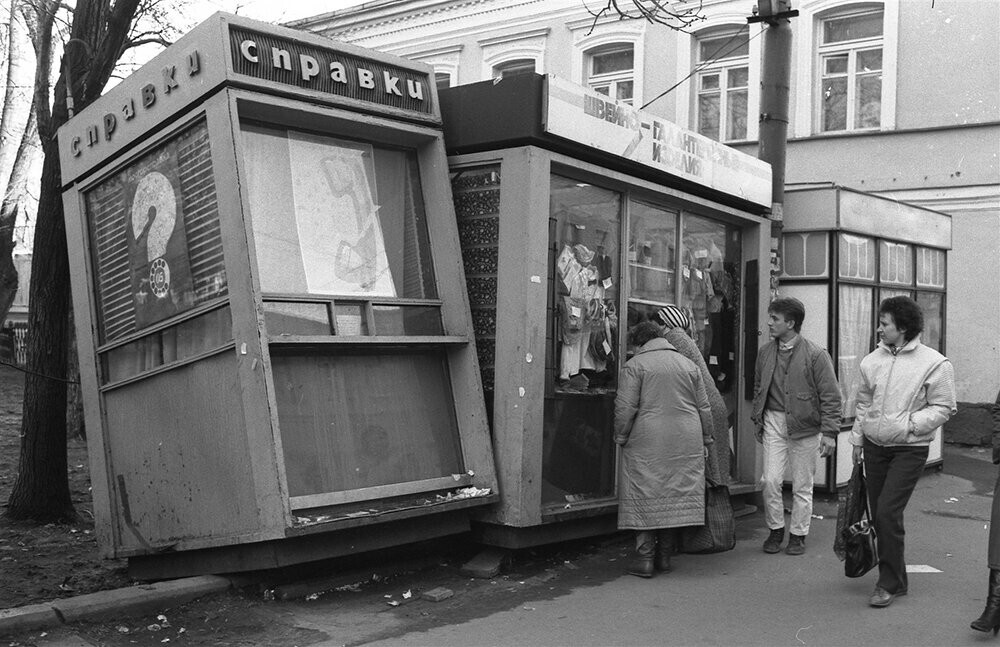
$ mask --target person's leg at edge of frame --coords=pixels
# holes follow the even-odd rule
[[[765,520],[769,533],[763,547],[764,551],[771,554],[780,552],[784,537],[784,504],[782,496],[782,486],[788,460],[788,445],[784,413],[780,412],[764,411],[763,456],[764,463],[761,484]]]
[[[808,437],[788,440],[790,462],[792,477],[792,507],[789,531],[789,542],[785,552],[790,555],[802,555],[805,551],[805,538],[809,533],[813,504],[813,494],[816,460],[820,443],[820,435],[816,434]]]

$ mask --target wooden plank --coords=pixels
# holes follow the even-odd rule
[[[98,368],[95,349],[98,343],[97,332],[97,318],[92,289],[93,267],[89,260],[90,245],[85,223],[85,212],[82,195],[74,185],[63,194],[63,199],[78,358],[85,424],[88,431],[87,447],[96,538],[101,556],[106,558],[113,557],[116,542],[116,510],[112,507],[107,432],[101,413]]]
[[[448,365],[464,464],[472,477],[472,484],[479,488],[497,489],[497,477],[483,392],[482,381],[474,339],[474,332],[460,244],[443,139],[439,133],[434,139],[417,149],[429,238],[439,294],[442,299],[441,315],[446,335],[466,337],[469,344],[448,347]]]
[[[240,389],[235,371],[236,357],[221,355],[105,394],[106,416],[115,490],[119,506],[118,530],[122,548],[149,551],[167,547],[183,551],[192,539],[251,536],[258,529],[259,520],[252,479],[250,448],[245,432]]]
[[[459,478],[445,477],[363,488],[342,492],[333,492],[290,497],[291,508],[297,510],[355,502],[431,491],[467,485],[471,482],[471,477],[463,474]]]
[[[279,537],[291,522],[291,511],[288,503],[280,434],[276,433],[277,415],[270,376],[270,356],[262,335],[263,312],[259,294],[259,282],[250,269],[256,256],[251,230],[247,174],[244,162],[236,91],[226,90],[218,101],[213,101],[207,109],[217,184],[222,187],[238,187],[238,191],[219,191],[218,199],[233,325],[233,338],[236,345],[237,373],[241,395],[240,405],[246,424],[245,433],[249,450],[253,489],[259,513],[259,531],[268,537]]]
[[[516,316],[498,316],[496,343],[496,386],[494,412],[494,430],[501,484],[502,500],[496,519],[519,526],[540,523],[544,414],[548,257],[548,230],[550,158],[548,153],[535,148],[524,147],[505,151],[501,168],[500,229],[497,311]]]

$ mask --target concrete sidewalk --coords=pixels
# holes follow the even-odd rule
[[[56,600],[49,602],[0,610],[0,636],[35,630],[53,628],[74,622],[146,614],[179,605],[209,594],[225,591],[230,588],[230,581],[223,577],[208,575],[139,585]]]
[[[285,632],[243,634],[244,644],[303,645],[610,645],[861,645],[979,645],[993,637],[971,631],[967,625],[983,608],[987,578],[986,541],[990,499],[997,473],[988,451],[974,448],[945,448],[945,472],[929,470],[921,480],[907,509],[907,561],[911,568],[911,594],[883,611],[866,606],[876,574],[854,580],[846,578],[832,550],[837,500],[827,495],[818,500],[805,556],[767,555],[760,550],[766,532],[760,512],[737,520],[739,542],[734,550],[714,555],[679,555],[673,572],[647,581],[621,574],[630,551],[627,541],[610,541],[597,551],[535,575],[483,580],[444,575],[440,569],[419,572],[364,590],[240,607],[237,614],[257,616],[255,627],[284,626]],[[93,637],[85,627],[63,626],[75,621],[158,613],[203,595],[227,590],[233,583],[221,577],[207,576],[117,590],[0,612],[0,635],[47,627],[54,629],[46,637],[32,636],[32,644],[48,647],[87,647]],[[454,596],[439,602],[419,601],[394,607],[387,605],[388,594],[442,585],[454,589]],[[198,642],[189,630],[185,638],[192,644],[212,644],[214,634]],[[128,644],[132,634],[113,638],[108,644]]]

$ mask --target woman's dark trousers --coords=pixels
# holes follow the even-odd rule
[[[998,496],[998,489],[1000,489],[1000,472],[998,472],[998,478],[995,486],[994,491],[990,521],[988,545],[988,564],[990,569],[1000,570],[1000,496]]]
[[[928,446],[879,446],[865,438],[864,445],[864,459],[867,489],[878,542],[879,558],[879,577],[876,585],[889,593],[898,594],[907,592],[908,586],[904,555],[904,510],[924,469],[929,451]]]

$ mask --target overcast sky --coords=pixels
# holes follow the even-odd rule
[[[282,1],[268,0],[191,0],[190,9],[183,12],[192,18],[195,24],[199,23],[216,11],[224,11],[241,15],[250,18],[271,22],[284,22],[329,12],[356,5],[362,4],[364,0],[286,0]]]

